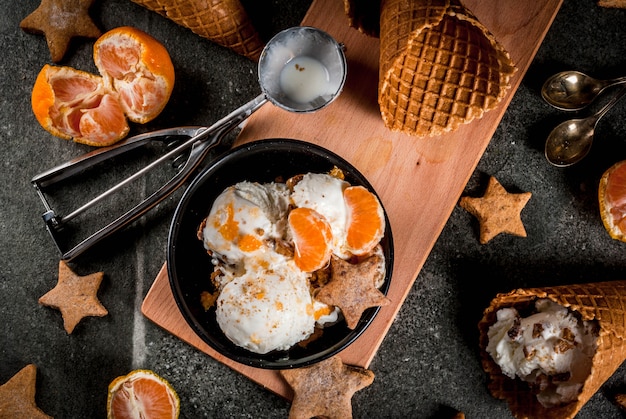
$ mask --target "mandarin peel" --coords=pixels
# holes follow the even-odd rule
[[[179,418],[180,410],[180,399],[175,390],[169,382],[151,370],[143,369],[132,370],[128,375],[116,377],[109,385],[107,400],[107,417],[114,419],[148,418],[171,419]]]
[[[54,136],[93,146],[109,146],[124,138],[130,129],[127,121],[144,124],[157,117],[165,107],[172,93],[175,78],[173,65],[165,47],[152,37],[138,29],[126,26],[114,29],[102,35],[94,44],[94,61],[101,75],[96,75],[69,67],[44,66],[36,79],[31,96],[33,112],[41,126]]]
[[[144,32],[132,27],[125,26],[113,29],[99,38],[94,45],[94,61],[99,71],[105,79],[108,86],[119,93],[120,99],[126,115],[131,121],[138,123],[146,123],[153,119],[163,110],[171,95],[175,80],[174,66],[167,50],[161,43],[151,36]]]
[[[599,211],[603,225],[611,238],[621,241],[626,242],[626,160],[614,164],[604,172],[599,182],[598,195]]]

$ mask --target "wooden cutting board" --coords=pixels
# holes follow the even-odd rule
[[[394,239],[395,255],[392,280],[388,295],[393,304],[383,307],[367,331],[354,343],[339,355],[348,364],[368,367],[489,142],[556,14],[563,0],[543,0],[528,2],[513,0],[464,0],[465,4],[508,50],[518,69],[512,80],[511,90],[497,108],[485,114],[482,119],[463,126],[453,133],[436,138],[420,139],[389,131],[383,125],[377,105],[378,61],[379,41],[348,27],[341,0],[315,0],[302,23],[325,30],[346,46],[348,73],[346,84],[341,96],[327,108],[312,114],[292,114],[268,104],[252,115],[234,145],[265,138],[293,138],[312,142],[329,149],[349,161],[367,177],[377,191],[388,214]],[[287,398],[291,398],[291,391],[276,371],[252,368],[226,359],[207,346],[185,322],[175,303],[164,266],[144,300],[142,311],[145,316],[178,337],[272,391]]]

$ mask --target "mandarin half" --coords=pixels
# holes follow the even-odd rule
[[[605,171],[599,183],[598,197],[599,199],[599,209],[602,221],[605,228],[613,239],[626,242],[626,160],[615,164]]]
[[[107,403],[107,418],[112,419],[173,419],[179,417],[180,407],[180,401],[178,395],[169,382],[152,371],[143,369],[137,369],[126,375],[118,377],[109,384]]]
[[[174,86],[174,68],[168,53],[164,46],[151,36],[133,27],[120,27],[103,34],[94,45],[94,61],[101,75],[95,75],[66,66],[60,67],[45,65],[40,72],[33,87],[31,99],[33,112],[40,125],[54,136],[93,146],[106,146],[116,143],[129,133],[128,120],[138,123],[146,123],[153,119],[162,111],[169,100]]]

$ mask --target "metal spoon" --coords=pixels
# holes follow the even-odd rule
[[[626,87],[623,87],[605,106],[596,113],[585,118],[567,120],[555,127],[548,137],[545,144],[545,156],[550,163],[558,167],[566,167],[575,164],[584,158],[590,150],[593,140],[595,128],[598,122],[618,100],[626,94]]]
[[[580,110],[588,105],[603,91],[607,88],[613,86],[626,83],[626,77],[622,77],[608,80],[599,80],[578,71],[565,71],[556,74],[547,79],[542,87],[541,92],[542,96],[547,103],[558,109],[570,111]]]

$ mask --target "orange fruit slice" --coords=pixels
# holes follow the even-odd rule
[[[332,233],[330,225],[326,219],[316,211],[309,208],[302,207],[293,209],[289,214],[288,219],[289,227],[293,238],[295,250],[294,255],[294,262],[299,269],[305,272],[313,272],[326,266],[330,259],[332,251]]]
[[[180,400],[172,386],[164,379],[150,370],[140,369],[131,372],[127,375],[118,377],[109,384],[107,406],[107,415],[109,419],[156,419],[177,418],[179,414]]]
[[[371,251],[380,241],[384,235],[385,225],[384,211],[377,197],[363,186],[350,186],[344,190],[344,199],[347,210],[346,247],[353,255],[362,255]]]
[[[598,193],[600,214],[605,228],[613,239],[615,239],[626,242],[626,160],[615,164],[606,171],[604,173],[600,180]]]
[[[139,123],[145,123],[155,118],[164,108],[170,98],[174,83],[174,68],[166,48],[156,40],[138,29],[128,27],[120,27],[105,33],[94,43],[94,61],[101,75],[95,75],[69,67],[54,67],[46,64],[40,72],[33,87],[31,99],[33,112],[40,125],[54,136],[93,146],[108,146],[124,138],[129,132],[128,120]]]

